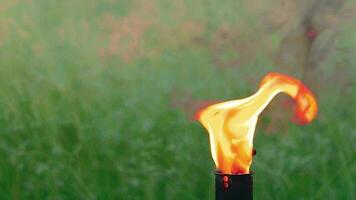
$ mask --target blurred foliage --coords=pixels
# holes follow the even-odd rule
[[[283,42],[294,29],[307,1],[235,1],[199,0],[189,1],[137,0],[133,1],[53,0],[2,0],[0,4],[0,154],[0,199],[214,199],[214,165],[210,155],[208,138],[202,127],[187,118],[187,112],[194,110],[193,104],[201,100],[222,100],[240,98],[250,95],[256,88],[259,80],[266,72],[273,70],[290,73],[297,77],[302,77],[302,69],[298,66],[279,65],[278,52],[297,48],[293,42],[285,46]],[[355,199],[356,167],[355,163],[356,115],[356,92],[354,83],[356,61],[354,57],[356,37],[354,18],[355,4],[351,1],[346,1],[330,16],[337,21],[337,28],[326,29],[336,31],[335,41],[320,65],[316,78],[322,78],[319,93],[320,108],[319,117],[312,125],[301,127],[290,124],[287,132],[279,130],[274,134],[265,134],[264,124],[271,122],[271,115],[264,115],[256,131],[255,146],[258,152],[253,162],[254,178],[254,194],[256,199]],[[328,6],[333,1],[324,1]]]

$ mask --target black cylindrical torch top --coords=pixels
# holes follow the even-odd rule
[[[250,174],[234,175],[236,174],[226,174],[216,173],[215,177],[216,191],[216,200],[252,200],[253,198],[253,180],[252,173]]]

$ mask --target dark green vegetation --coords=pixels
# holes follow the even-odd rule
[[[281,16],[262,15],[272,9],[270,4],[262,5],[260,1],[249,4],[243,2],[210,0],[184,1],[96,1],[9,1],[0,2],[0,199],[214,199],[214,166],[210,153],[207,134],[200,125],[187,119],[186,113],[193,99],[202,100],[218,99],[223,100],[246,97],[256,90],[258,81],[267,71],[276,70],[272,55],[277,49],[285,30],[272,31],[266,27],[270,16],[272,21]],[[266,134],[262,125],[271,119],[267,114],[262,117],[256,131],[255,140],[256,155],[253,162],[255,199],[355,199],[356,167],[355,163],[356,115],[356,91],[352,81],[345,85],[339,79],[355,78],[355,49],[356,33],[351,24],[345,22],[340,28],[336,42],[336,48],[324,62],[319,75],[328,80],[319,95],[320,107],[319,118],[308,126],[299,127],[291,123],[287,130],[279,130],[272,134]],[[348,71],[342,77],[334,78],[342,70]],[[301,72],[296,71],[293,75],[300,78]],[[255,77],[254,81],[248,81],[246,77]]]

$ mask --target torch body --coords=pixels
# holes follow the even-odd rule
[[[216,200],[252,200],[253,198],[253,178],[252,173],[250,174],[234,175],[236,174],[226,174],[216,173],[215,176],[215,181],[216,187],[215,185],[216,195]]]

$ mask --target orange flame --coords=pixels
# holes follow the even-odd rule
[[[219,172],[229,174],[245,174],[250,172],[249,168],[252,162],[253,150],[253,140],[254,132],[257,121],[259,115],[274,97],[277,93],[283,92],[289,95],[296,101],[295,114],[295,119],[301,124],[306,124],[310,122],[315,118],[317,111],[317,104],[314,96],[309,89],[302,84],[301,81],[289,76],[277,73],[270,73],[265,76],[261,82],[259,90],[252,96],[242,99],[229,101],[216,104],[209,106],[198,113],[197,118],[207,130],[209,133],[211,151],[213,159]]]

